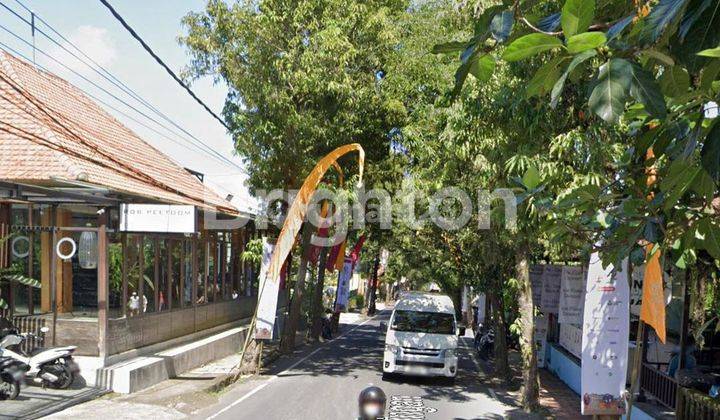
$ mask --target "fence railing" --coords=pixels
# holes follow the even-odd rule
[[[677,419],[682,420],[715,420],[720,419],[720,402],[701,392],[690,388],[678,387],[678,404],[676,412]]]
[[[45,326],[47,321],[45,317],[41,316],[25,316],[25,315],[9,317],[9,313],[5,312],[0,312],[0,316],[7,317],[17,328],[20,333],[31,333],[35,335],[27,338],[20,347],[26,353],[31,353],[34,349],[44,347],[44,336],[41,332],[40,329]]]
[[[651,364],[643,363],[641,375],[641,389],[646,395],[650,396],[666,407],[674,410],[676,405],[676,399],[678,386],[676,381],[671,377],[665,373],[658,370]]]

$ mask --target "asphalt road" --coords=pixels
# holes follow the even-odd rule
[[[385,331],[381,329],[380,322],[387,321],[391,312],[383,311],[377,316],[362,322],[342,325],[341,336],[316,348],[301,352],[293,357],[281,359],[269,374],[235,386],[220,397],[219,403],[199,413],[198,419],[260,419],[265,420],[288,419],[325,419],[332,420],[355,419],[358,413],[357,398],[361,390],[371,384],[379,386],[386,392],[391,408],[388,419],[501,419],[513,413],[516,409],[499,401],[494,391],[483,384],[478,364],[471,353],[472,340],[468,337],[461,338],[458,376],[453,384],[444,379],[426,378],[399,378],[383,382],[381,365]]]

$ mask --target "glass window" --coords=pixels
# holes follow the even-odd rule
[[[187,239],[183,241],[183,257],[182,261],[183,269],[182,271],[183,279],[181,286],[182,290],[181,294],[184,307],[192,306],[192,294],[193,272],[193,258],[192,254],[193,244],[193,239]]]
[[[142,243],[143,273],[143,280],[141,302],[143,306],[143,311],[149,313],[154,312],[156,307],[155,300],[155,241],[151,238],[143,237]]]
[[[127,304],[126,313],[130,316],[139,316],[143,310],[143,301],[140,295],[140,286],[142,274],[141,270],[144,271],[144,260],[141,260],[142,254],[141,255],[142,235],[128,235],[127,246],[128,246],[126,267],[128,272],[127,275]]]
[[[392,329],[397,331],[408,332],[428,333],[435,334],[455,334],[455,322],[454,315],[445,313],[410,311],[399,310],[395,312],[392,324]]]
[[[157,279],[158,295],[158,311],[162,311],[167,310],[168,306],[168,261],[169,263],[168,254],[167,240],[160,239],[158,242],[159,244],[159,253],[160,257],[159,266],[159,278]]]
[[[197,304],[202,304],[206,303],[205,294],[205,288],[207,265],[207,242],[203,239],[199,239],[197,242],[198,264],[197,278],[196,279],[197,286],[196,293],[197,291],[196,300]]]
[[[217,247],[217,243],[214,238],[211,238],[208,244],[209,251],[208,258],[208,277],[206,285],[208,290],[207,291],[207,298],[208,302],[214,302],[215,300],[217,280],[217,266],[216,261]]]
[[[185,242],[172,239],[168,239],[168,250],[171,261],[170,269],[171,269],[169,280],[171,282],[170,295],[169,297],[172,303],[171,308],[175,309],[180,308],[180,299],[181,295],[180,290],[180,280],[182,261],[182,254],[184,243]]]
[[[122,278],[123,280],[122,269],[123,253],[122,244],[120,240],[120,235],[116,234],[108,234],[109,270],[109,293],[108,316],[111,318],[118,318],[122,316]]]

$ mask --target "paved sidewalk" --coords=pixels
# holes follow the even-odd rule
[[[581,416],[580,411],[580,396],[550,372],[545,369],[539,369],[540,385],[540,399],[541,413],[527,414],[519,410],[509,417],[517,420],[533,419],[589,419],[591,416]],[[493,370],[492,361],[482,363],[483,369],[488,376],[487,382],[493,384],[496,394],[505,402],[520,406],[520,386],[522,382],[522,365],[518,351],[511,350],[509,354],[509,361],[513,375],[510,386],[506,387],[490,374]]]
[[[47,417],[48,419],[67,420],[83,418],[97,418],[98,413],[102,413],[102,417],[118,420],[145,418],[156,420],[185,418],[191,417],[200,410],[217,402],[220,392],[212,392],[219,379],[225,378],[238,363],[240,358],[239,354],[234,354],[217,360],[134,394],[109,394],[99,399],[75,406]],[[365,317],[356,313],[349,313],[341,315],[341,325],[351,325],[360,322]],[[304,331],[296,340],[297,345],[295,355],[308,350],[316,345],[304,343]]]
[[[21,388],[21,392],[17,399],[0,401],[0,419],[4,420],[37,418],[47,414],[61,410],[72,405],[80,403],[94,399],[107,392],[98,388],[90,387],[86,386],[82,378],[77,378],[75,382],[70,388],[63,390],[48,388],[44,389],[40,386],[34,385],[27,385]]]
[[[588,419],[592,416],[582,416],[580,413],[580,396],[553,374],[545,369],[540,369],[540,379],[541,385],[540,400],[540,404],[549,410],[556,419]]]

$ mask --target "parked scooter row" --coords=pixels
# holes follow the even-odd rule
[[[26,340],[37,336],[31,333],[21,333],[8,319],[0,318],[0,398],[15,399],[19,393],[21,385],[28,380],[46,387],[61,389],[65,389],[72,385],[80,369],[72,357],[76,347],[72,346],[49,348],[38,348],[29,353],[22,351],[22,345]],[[44,327],[39,330],[44,334],[50,329]]]

